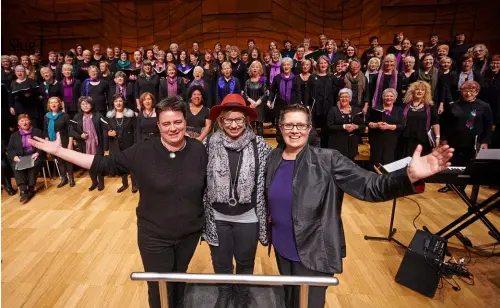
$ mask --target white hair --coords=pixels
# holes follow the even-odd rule
[[[289,62],[291,66],[292,65],[293,67],[293,61],[290,57],[286,57],[281,60],[281,65],[283,66],[285,62]]]
[[[340,98],[340,95],[344,93],[348,94],[351,99],[352,97],[352,90],[348,88],[344,88],[340,90],[338,95]]]

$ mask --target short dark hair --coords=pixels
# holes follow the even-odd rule
[[[375,40],[379,41],[378,40],[378,37],[376,36],[371,36],[369,39],[369,43],[371,43]]]
[[[124,103],[125,103],[125,99],[123,95],[121,93],[117,93],[113,95],[111,101],[113,105],[116,100],[121,98]]]
[[[248,39],[247,41],[247,45],[251,42],[253,42],[255,45],[255,40],[253,39]]]
[[[312,117],[310,112],[308,108],[305,106],[301,104],[291,104],[293,105],[288,105],[282,108],[279,118],[279,122],[280,126],[283,123],[284,117],[287,113],[294,112],[301,112],[307,115],[307,124],[311,125],[312,123]]]
[[[81,108],[81,103],[85,101],[86,102],[90,105],[91,105],[91,112],[94,112],[94,105],[95,105],[92,98],[89,96],[81,96],[78,100],[78,109],[80,113],[84,113],[83,112]]]
[[[178,95],[174,95],[176,96],[170,96],[160,101],[155,107],[155,112],[157,116],[157,120],[159,121],[159,117],[162,112],[167,111],[181,112],[182,113],[184,118],[186,118],[186,105],[182,97]]]
[[[194,85],[190,87],[189,86],[187,100],[189,101],[191,98],[194,91],[199,91],[201,93],[203,101],[204,99],[205,101],[205,91],[203,87],[199,85]]]
[[[292,44],[291,40],[287,39],[283,41],[283,44],[286,44],[287,42],[291,44]]]
[[[72,51],[68,51],[65,53],[65,57],[75,58],[74,57],[74,53]]]
[[[433,33],[428,37],[430,38],[434,37],[434,36],[438,38],[439,38],[438,34],[437,33]]]
[[[249,53],[250,52],[246,49],[245,49],[241,51],[241,55],[246,54],[248,55]]]

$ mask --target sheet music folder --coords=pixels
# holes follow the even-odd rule
[[[31,155],[26,155],[28,156],[22,156],[20,157],[20,161],[16,164],[15,169],[18,170],[23,170],[31,168],[35,167],[34,166],[35,161],[36,160],[32,159]]]
[[[407,167],[410,163],[412,159],[412,157],[408,156],[408,157],[401,159],[385,165],[382,166],[378,169],[383,173],[390,173]]]

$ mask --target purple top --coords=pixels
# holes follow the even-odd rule
[[[272,229],[272,243],[276,251],[280,256],[289,260],[298,262],[300,261],[297,250],[293,228],[292,211],[292,196],[293,176],[295,160],[285,160],[283,159],[277,169],[269,189],[269,193],[268,198],[271,217]]]

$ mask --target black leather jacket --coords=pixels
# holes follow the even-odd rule
[[[417,193],[407,175],[406,168],[386,175],[378,175],[360,168],[350,160],[335,150],[318,148],[306,145],[297,157],[293,177],[293,190],[292,219],[298,255],[303,265],[310,270],[326,273],[333,274],[342,272],[342,259],[345,255],[345,241],[340,214],[343,192],[347,193],[358,199],[373,202],[386,201],[394,198]],[[282,159],[283,148],[277,148],[271,153],[268,163],[266,181],[266,192],[268,192],[270,185]],[[272,243],[271,235],[269,235],[270,241]]]

